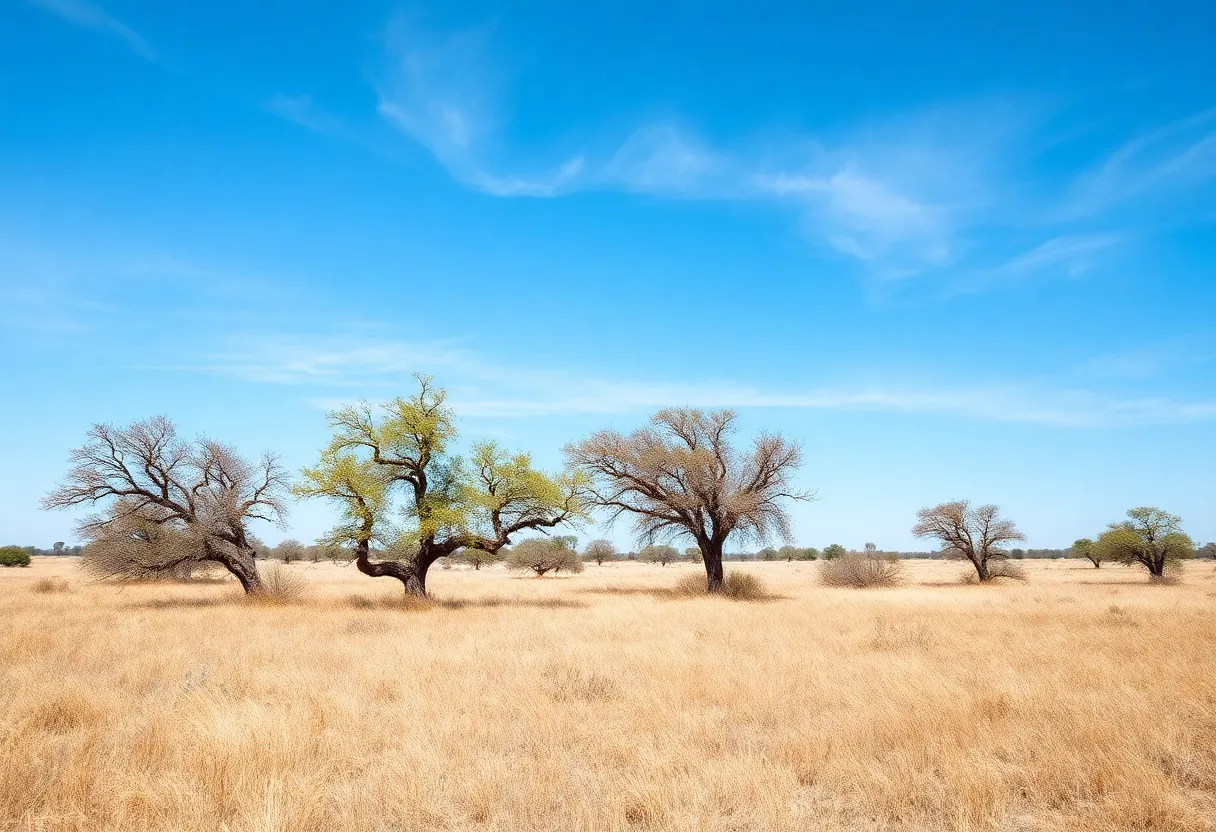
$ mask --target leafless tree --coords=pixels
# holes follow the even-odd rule
[[[762,540],[774,535],[791,538],[785,503],[790,500],[811,500],[814,494],[796,490],[789,480],[801,464],[800,447],[776,434],[757,436],[748,452],[740,452],[731,443],[736,417],[729,409],[707,413],[697,409],[677,408],[662,410],[652,418],[651,424],[628,435],[606,429],[565,448],[568,461],[593,479],[587,501],[607,512],[613,520],[626,513],[634,516],[637,535],[648,543],[691,536],[702,553],[709,592],[723,591],[722,554],[729,536]]]
[[[966,559],[972,563],[981,582],[1006,575],[1006,570],[994,567],[996,561],[1003,561],[1009,554],[1001,548],[1001,543],[1024,540],[1025,536],[1018,530],[1012,521],[999,516],[999,506],[989,504],[972,509],[968,500],[943,503],[917,512],[918,521],[912,531],[916,537],[937,539],[940,543],[943,555],[948,558]]]
[[[255,561],[255,549],[246,523],[254,518],[280,524],[285,516],[286,475],[274,455],[267,454],[256,464],[248,462],[227,446],[209,439],[181,440],[169,419],[158,417],[120,428],[99,424],[90,429],[87,443],[70,453],[71,467],[62,485],[43,499],[44,509],[66,509],[84,505],[101,507],[101,513],[85,518],[77,528],[93,549],[95,571],[117,579],[180,571],[192,564],[217,563],[235,576],[248,594],[262,589]]]
[[[602,566],[604,562],[614,560],[617,558],[615,547],[609,540],[603,539],[598,539],[590,542],[584,551],[583,556],[585,560],[594,562],[598,565]]]
[[[299,541],[295,539],[285,539],[271,550],[271,556],[287,563],[304,560],[308,553],[306,547]]]

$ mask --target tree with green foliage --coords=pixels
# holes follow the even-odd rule
[[[831,544],[823,548],[822,554],[823,560],[831,560],[842,556],[847,553],[845,547],[839,544]]]
[[[1104,559],[1104,552],[1102,547],[1097,547],[1094,541],[1088,538],[1082,538],[1075,541],[1070,550],[1072,556],[1086,559],[1092,563],[1095,568],[1099,568]]]
[[[701,550],[697,547],[688,547],[684,549],[683,556],[686,561],[696,564],[702,564],[703,560]]]
[[[590,542],[584,551],[583,555],[583,559],[590,562],[594,562],[600,566],[609,561],[616,560],[618,557],[615,547],[609,540],[603,539],[598,539]]]
[[[31,563],[31,557],[22,547],[14,545],[0,546],[0,567],[28,567]]]
[[[478,548],[462,549],[452,558],[456,561],[473,567],[476,572],[484,566],[490,566],[503,560],[504,555],[502,550],[493,552]]]
[[[638,560],[647,563],[656,563],[663,566],[682,560],[682,555],[679,550],[672,546],[666,545],[652,545],[643,548],[638,554]]]
[[[303,498],[325,498],[339,506],[343,520],[328,538],[333,542],[352,546],[357,569],[371,577],[389,576],[402,582],[408,594],[425,596],[428,570],[433,563],[462,549],[498,552],[519,532],[552,528],[585,516],[580,496],[587,484],[580,474],[549,475],[534,468],[529,454],[509,454],[492,442],[476,443],[467,460],[449,450],[457,434],[444,389],[433,386],[431,377],[418,375],[419,392],[407,398],[397,398],[374,411],[370,404],[344,407],[328,415],[334,436],[315,467],[305,468],[294,493]],[[391,546],[399,555],[372,561],[372,546]],[[404,524],[393,523],[403,506]]]
[[[583,562],[569,545],[566,538],[528,538],[511,548],[506,560],[509,569],[534,572],[539,578],[551,571],[556,573],[563,571],[575,574],[584,570]]]
[[[1095,543],[1101,557],[1128,565],[1139,565],[1147,570],[1152,579],[1164,578],[1168,570],[1181,567],[1181,561],[1194,556],[1194,543],[1181,529],[1181,518],[1154,507],[1136,507],[1127,512],[1128,520],[1110,524]]]

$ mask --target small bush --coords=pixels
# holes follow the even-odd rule
[[[724,577],[723,595],[734,600],[763,600],[771,597],[764,584],[757,575],[746,572],[730,571]],[[706,579],[703,574],[691,573],[682,577],[677,583],[675,588],[676,594],[692,596],[708,596]]]
[[[29,567],[31,562],[30,556],[23,548],[16,546],[4,546],[0,548],[0,566],[7,567]]]
[[[300,576],[275,564],[262,572],[262,589],[252,597],[258,602],[271,603],[290,603],[300,600],[307,592],[307,582]]]
[[[42,594],[57,593],[62,593],[70,591],[70,586],[67,581],[59,578],[41,578],[34,582],[31,587],[31,591]]]
[[[897,557],[869,552],[865,553],[851,552],[822,562],[819,567],[819,579],[825,586],[858,588],[889,587],[899,585],[903,580],[903,564]]]
[[[989,574],[992,579],[1004,578],[1023,581],[1027,580],[1028,576],[1024,568],[1021,564],[1011,562],[1007,560],[996,560],[989,562]]]

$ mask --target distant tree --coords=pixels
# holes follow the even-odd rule
[[[502,550],[495,552],[474,548],[461,550],[454,558],[460,562],[471,566],[478,572],[482,566],[490,566],[503,560],[505,556]]]
[[[845,547],[839,544],[830,544],[823,549],[822,556],[824,560],[831,560],[842,556],[847,553]]]
[[[877,545],[871,542],[864,543],[864,552],[872,555],[877,552]]]
[[[0,546],[0,567],[28,567],[31,563],[31,557],[22,547],[14,545]]]
[[[1000,518],[999,507],[989,504],[972,509],[968,500],[961,500],[944,503],[917,511],[918,521],[911,532],[917,537],[935,539],[940,542],[942,554],[947,558],[967,559],[975,568],[979,581],[984,582],[996,577],[1021,577],[1008,568],[996,567],[995,562],[1003,561],[1009,554],[1000,546],[1005,542],[1024,540],[1024,536],[1010,519]]]
[[[818,559],[820,555],[819,550],[813,547],[806,547],[808,548],[801,549],[797,559],[807,561],[813,561]]]
[[[307,555],[306,549],[300,541],[293,539],[285,539],[271,550],[271,556],[280,560],[285,563],[289,563],[304,560]]]
[[[327,561],[340,561],[348,559],[349,555],[342,547],[323,541],[319,541],[307,547],[306,548],[306,557],[313,562],[316,563]]]
[[[444,390],[433,385],[430,377],[418,375],[419,390],[414,395],[385,403],[376,414],[368,404],[341,408],[328,416],[335,435],[316,467],[303,470],[303,481],[294,489],[297,496],[326,498],[340,507],[343,521],[330,535],[331,542],[353,545],[356,567],[367,576],[399,579],[408,594],[426,596],[426,577],[432,563],[463,548],[497,552],[523,531],[549,529],[583,516],[583,476],[550,476],[534,468],[528,454],[509,454],[492,442],[475,444],[467,462],[448,450],[457,432]],[[392,544],[399,540],[405,544],[387,550],[409,555],[371,561],[373,543]],[[401,529],[392,523],[401,508],[409,522]]]
[[[598,539],[590,542],[584,551],[583,556],[584,560],[594,562],[601,567],[605,562],[615,560],[618,556],[616,552],[615,547],[609,540],[603,539]]]
[[[1026,557],[1026,553],[1025,549],[1019,548],[1012,548],[1010,551],[1010,557],[1017,559],[1023,559]]]
[[[584,567],[582,561],[564,540],[552,538],[529,538],[512,547],[506,561],[508,568],[521,571],[531,570],[539,577],[551,571],[555,573],[565,571],[572,573],[581,572]]]
[[[796,559],[799,559],[801,554],[802,550],[797,547],[790,545],[783,545],[778,551],[779,558],[791,562]]]
[[[683,559],[691,563],[698,564],[703,564],[703,559],[701,551],[698,547],[688,547],[684,549],[683,555]]]
[[[779,554],[777,549],[771,547],[767,547],[757,552],[757,559],[764,561],[774,561],[779,559]]]
[[[681,559],[681,553],[674,547],[667,545],[652,545],[646,547],[639,551],[638,556],[639,561],[647,563],[656,563],[662,566],[665,566]]]
[[[1095,568],[1100,568],[1104,558],[1104,553],[1103,548],[1095,545],[1094,541],[1088,538],[1082,538],[1075,541],[1070,550],[1073,557],[1085,558],[1091,562]]]
[[[255,518],[281,524],[285,511],[286,474],[274,456],[266,453],[257,464],[248,462],[229,447],[209,439],[181,440],[169,419],[158,417],[121,428],[98,424],[89,431],[87,444],[70,452],[71,467],[62,485],[42,500],[45,509],[68,509],[83,505],[102,506],[102,513],[86,518],[77,527],[99,556],[86,564],[105,577],[130,578],[172,572],[192,564],[217,563],[234,575],[248,594],[263,589],[247,524]]]
[[[1197,556],[1216,560],[1216,542],[1210,542],[1198,548],[1196,552]]]
[[[65,543],[62,541],[58,541],[53,544],[52,551],[54,555],[59,556],[64,554],[65,547]]]
[[[570,549],[577,552],[578,546],[578,537],[573,535],[553,535],[554,539],[562,540],[567,546]]]
[[[724,591],[723,554],[727,539],[732,536],[762,540],[775,534],[787,539],[791,535],[784,503],[790,500],[810,500],[813,495],[796,490],[790,480],[802,461],[799,447],[775,434],[763,434],[755,439],[749,452],[740,452],[730,442],[736,416],[731,410],[706,413],[695,409],[663,409],[651,419],[651,425],[625,436],[613,430],[601,431],[564,449],[571,465],[591,476],[590,502],[614,519],[624,514],[634,515],[637,534],[648,543],[689,535],[703,554],[708,593]]]
[[[1111,524],[1095,543],[1101,557],[1128,565],[1139,565],[1145,568],[1152,578],[1161,579],[1167,570],[1181,565],[1181,561],[1194,556],[1194,543],[1181,529],[1181,518],[1154,507],[1138,507],[1127,511],[1128,520]]]

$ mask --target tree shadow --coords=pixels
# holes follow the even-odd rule
[[[707,592],[692,592],[676,587],[597,587],[575,590],[581,594],[628,597],[633,596],[647,596],[658,600],[669,601],[702,599],[711,600],[722,600],[749,603],[766,603],[787,600],[791,600],[791,596],[769,593],[752,597],[735,597],[725,594],[711,594]]]
[[[429,597],[423,598],[406,595],[391,597],[371,598],[355,595],[348,598],[346,606],[357,609],[378,609],[404,611],[450,610],[506,608],[559,609],[580,609],[589,607],[586,603],[569,599],[555,598],[527,598],[492,596],[485,596],[469,598],[441,598]]]

